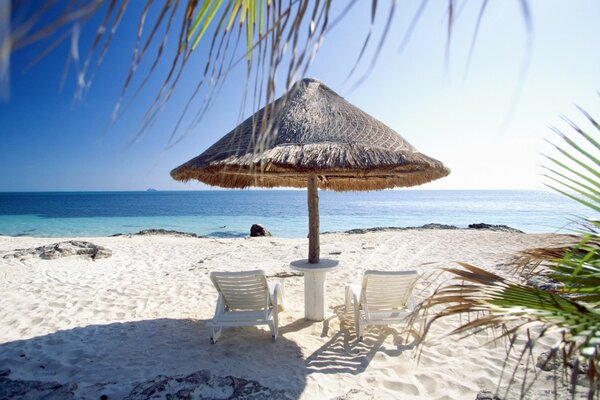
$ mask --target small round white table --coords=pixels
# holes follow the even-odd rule
[[[328,259],[321,259],[319,263],[315,264],[310,264],[307,259],[290,262],[291,268],[304,273],[305,291],[305,319],[316,321],[321,321],[325,319],[326,309],[326,296],[325,283],[326,273],[334,270],[339,267],[339,261]]]

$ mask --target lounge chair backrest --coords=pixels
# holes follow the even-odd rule
[[[397,271],[389,272],[369,270],[365,272],[363,279],[361,297],[360,302],[367,311],[401,309],[405,308],[415,284],[419,277],[417,271]]]
[[[266,276],[263,270],[253,270],[255,271],[233,272],[212,272],[210,277],[215,287],[221,295],[224,303],[227,308],[231,310],[267,310],[271,304]]]

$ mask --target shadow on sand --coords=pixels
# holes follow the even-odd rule
[[[210,345],[209,332],[204,321],[185,319],[157,319],[87,326],[65,330],[42,336],[0,344],[0,398],[84,398],[97,399],[104,394],[110,399],[147,399],[159,393],[163,399],[167,393],[176,396],[194,392],[194,398],[249,398],[243,394],[250,390],[251,398],[298,398],[305,388],[308,375],[346,373],[356,375],[365,370],[378,351],[391,356],[398,356],[414,347],[414,343],[398,344],[408,339],[393,328],[372,328],[367,331],[362,342],[356,342],[352,317],[343,314],[343,306],[335,307],[335,315],[324,321],[321,336],[329,340],[305,359],[299,344],[286,338],[286,334],[312,328],[315,323],[301,319],[281,327],[279,339],[273,343],[267,330],[250,327],[226,329],[217,345]],[[394,340],[391,350],[387,339],[391,334]]]
[[[134,398],[151,398],[151,392],[161,386],[173,386],[173,390],[182,390],[171,383],[203,370],[204,388],[196,388],[195,398],[203,398],[201,389],[208,390],[206,397],[229,398],[243,397],[237,389],[250,390],[267,398],[297,398],[305,388],[307,371],[298,345],[282,336],[274,344],[268,331],[256,328],[230,328],[225,331],[221,341],[214,345],[210,345],[209,334],[204,321],[184,319],[158,319],[99,325],[93,325],[60,331],[42,336],[0,344],[0,398],[85,398],[96,399],[105,394],[109,399]],[[292,372],[284,375],[280,373],[282,367]],[[190,381],[199,381],[197,375]],[[163,379],[155,379],[160,374]],[[177,378],[168,381],[167,377]]]
[[[360,374],[367,368],[374,357],[379,351],[391,357],[399,357],[403,352],[413,350],[417,343],[415,336],[411,337],[406,331],[398,331],[392,327],[382,326],[369,327],[365,332],[363,340],[359,342],[356,338],[353,317],[350,313],[345,313],[343,305],[334,308],[335,315],[324,322],[323,331],[323,337],[328,335],[330,322],[335,318],[339,319],[339,330],[333,334],[327,342],[306,359],[308,373],[322,373],[327,374],[346,373],[354,375]],[[394,348],[390,348],[384,344],[390,335],[393,339]]]

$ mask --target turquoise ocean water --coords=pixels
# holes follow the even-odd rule
[[[210,191],[89,192],[19,193],[0,193],[0,235],[56,237],[77,236],[106,236],[118,233],[134,233],[143,229],[158,228],[189,232],[216,237],[231,237],[248,236],[251,224],[261,223],[277,237],[307,237],[307,192],[299,190],[217,190]],[[472,191],[389,190],[372,192],[320,192],[320,219],[322,232],[374,227],[406,227],[434,223],[450,224],[464,227],[472,223],[504,224],[528,232],[548,232],[567,231],[578,216],[591,217],[589,210],[569,199],[544,191]]]

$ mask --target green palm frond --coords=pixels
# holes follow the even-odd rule
[[[454,277],[451,282],[438,290],[424,302],[421,312],[424,316],[432,315],[425,328],[425,335],[436,320],[455,315],[470,315],[469,321],[455,328],[451,334],[470,334],[486,329],[501,328],[503,333],[499,338],[509,338],[512,348],[517,338],[523,336],[527,339],[522,354],[532,350],[539,338],[556,333],[560,339],[551,350],[553,356],[561,351],[565,359],[572,359],[575,365],[571,371],[571,383],[574,396],[579,369],[577,365],[586,364],[588,369],[585,375],[589,382],[588,399],[600,394],[600,354],[600,218],[582,219],[581,228],[573,235],[567,236],[564,246],[530,249],[520,252],[514,262],[514,270],[527,279],[534,275],[541,274],[557,283],[555,291],[542,290],[500,277],[495,274],[468,264],[461,263],[462,268],[446,268]],[[562,194],[586,206],[596,215],[600,210],[600,136],[600,126],[590,114],[581,110],[591,128],[587,131],[571,121],[566,120],[573,132],[569,135],[555,129],[562,141],[561,145],[553,145],[558,153],[558,157],[546,157],[551,165],[544,176],[551,181],[547,185]],[[534,326],[538,336],[532,339],[531,335]],[[569,364],[565,361],[562,368],[567,372]]]
[[[598,253],[600,249],[600,243],[595,235],[585,234],[580,237],[580,241],[570,246],[557,248],[540,248],[530,249],[520,252],[516,260],[515,271],[523,272],[526,278],[542,273],[547,277],[561,283],[562,287],[557,292],[564,295],[568,295],[570,299],[585,303],[590,307],[600,308],[600,257]]]
[[[436,319],[465,314],[476,316],[453,330],[451,334],[464,334],[490,328],[502,328],[503,334],[499,337],[510,337],[512,343],[518,335],[531,336],[530,329],[537,325],[540,337],[558,333],[562,339],[552,349],[553,353],[560,351],[580,364],[588,365],[588,378],[590,382],[590,397],[595,394],[599,383],[598,376],[600,369],[600,312],[579,302],[565,298],[559,294],[553,293],[512,282],[483,269],[464,263],[459,263],[463,268],[444,268],[454,275],[452,282],[439,289],[422,304],[421,312],[425,315],[432,314],[425,328],[425,336]],[[529,346],[533,346],[535,341],[529,340]],[[571,373],[578,374],[575,368]],[[597,279],[595,271],[593,279]]]
[[[457,334],[479,324],[486,325],[515,320],[519,320],[522,316],[528,316],[532,319],[543,323],[556,325],[560,329],[570,338],[580,337],[585,332],[597,336],[600,344],[600,313],[593,309],[556,294],[509,281],[495,274],[465,263],[459,263],[463,268],[445,268],[444,270],[453,274],[459,282],[445,286],[439,290],[427,301],[426,306],[430,308],[435,306],[456,303],[451,309],[450,314],[454,314],[461,309],[465,312],[489,312],[494,314],[479,322],[471,322],[466,326],[462,326],[456,330]],[[576,327],[571,331],[569,324],[573,321],[578,321]],[[513,327],[510,331],[515,331],[519,327]],[[587,342],[594,342],[591,336]]]
[[[600,210],[600,143],[596,138],[600,137],[600,125],[589,113],[579,108],[590,127],[588,131],[569,119],[565,119],[571,129],[572,134],[568,135],[560,130],[554,129],[562,140],[562,145],[553,145],[562,158],[546,157],[554,167],[547,167],[546,177],[551,181],[548,186],[587,207],[596,215]],[[564,284],[560,292],[568,295],[571,299],[583,302],[594,308],[600,307],[600,224],[597,217],[590,220],[582,220],[582,227],[574,243],[561,249],[532,249],[521,253],[521,259],[518,266],[531,268],[540,265],[550,272],[549,277]]]
[[[571,120],[565,119],[574,133],[572,138],[555,127],[554,130],[562,140],[562,145],[553,145],[564,161],[554,157],[546,157],[554,167],[546,167],[548,172],[543,175],[551,181],[547,185],[558,192],[586,206],[595,212],[600,212],[600,142],[593,137],[600,135],[600,125],[590,114],[581,109],[580,110],[591,127],[591,131],[587,131]]]

